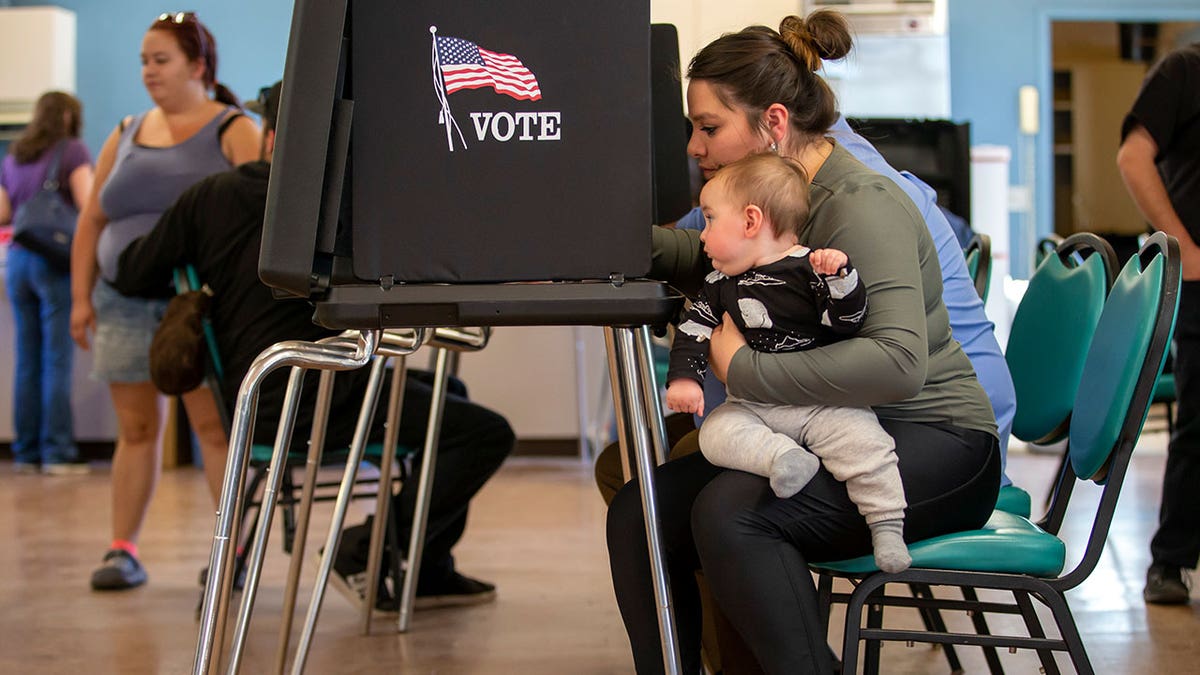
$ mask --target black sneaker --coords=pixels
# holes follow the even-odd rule
[[[202,589],[195,609],[194,616],[195,620],[199,621],[202,616],[204,598],[209,569],[206,565],[200,572],[198,576],[198,582]],[[237,593],[243,590],[246,577],[246,570],[244,566],[235,577],[232,593]]]
[[[246,568],[243,566],[235,578],[233,585],[233,591],[242,591],[244,587],[246,578]],[[206,586],[207,579],[209,570],[208,566],[206,566],[200,570],[198,577],[198,583],[202,588]]]
[[[103,565],[94,571],[91,580],[91,587],[95,590],[121,590],[130,589],[144,584],[148,578],[147,574],[138,560],[127,552],[119,549],[109,550],[105,556]]]
[[[356,608],[361,608],[366,599],[368,575],[366,565],[352,556],[346,554],[340,547],[329,577],[329,584],[342,595]],[[394,615],[398,613],[398,604],[386,583],[386,570],[382,570],[376,595],[375,612],[386,615]],[[318,564],[324,551],[317,551]]]
[[[419,579],[414,605],[414,609],[432,609],[432,608],[481,604],[494,601],[496,596],[496,587],[492,584],[465,576],[455,571],[445,578],[435,582]]]
[[[1148,603],[1157,604],[1187,604],[1190,600],[1190,579],[1181,567],[1156,563],[1150,566],[1147,573],[1147,581],[1143,593],[1144,600]]]

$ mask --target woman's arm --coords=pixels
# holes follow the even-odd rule
[[[652,226],[652,265],[649,278],[667,282],[690,297],[696,297],[702,286],[705,275],[712,271],[711,261],[703,252],[698,231]]]
[[[727,367],[729,392],[735,396],[765,403],[871,406],[904,400],[917,394],[924,385],[928,360],[926,303],[921,264],[938,266],[932,245],[921,246],[921,238],[929,239],[923,222],[910,204],[903,203],[881,184],[869,183],[829,196],[815,212],[801,241],[812,248],[836,248],[846,253],[854,262],[868,291],[868,314],[859,335],[808,351],[774,354],[756,352],[746,347],[737,347]],[[713,362],[741,337],[727,327],[713,337]]]
[[[234,119],[221,136],[221,145],[223,153],[233,166],[237,166],[243,163],[258,160],[261,153],[261,134],[257,125],[248,117],[243,115]]]
[[[78,210],[83,210],[90,196],[92,190],[94,179],[94,173],[90,164],[84,164],[79,166],[69,174],[68,180],[73,202]]]
[[[105,142],[98,157],[93,188],[88,190],[86,201],[78,219],[71,252],[71,288],[72,302],[70,330],[72,337],[82,349],[88,349],[88,331],[95,329],[95,316],[91,301],[91,293],[95,284],[98,270],[97,247],[99,236],[109,220],[99,205],[99,194],[114,165],[120,130],[115,128]],[[72,188],[74,191],[74,171],[72,177]]]
[[[7,225],[11,223],[13,214],[11,206],[11,202],[7,192],[3,187],[0,187],[0,225]]]

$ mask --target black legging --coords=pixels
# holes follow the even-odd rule
[[[838,560],[871,552],[870,531],[847,494],[845,486],[822,468],[802,492],[787,500],[775,497],[765,478],[712,466],[697,452],[658,468],[656,478],[664,551],[678,626],[683,672],[696,674],[700,669],[701,616],[694,572],[702,566],[715,598],[768,673],[829,673],[833,669],[818,612],[818,599],[807,561]],[[882,426],[894,438],[906,498],[905,537],[909,542],[981,526],[992,513],[999,487],[1000,461],[997,440],[990,434],[945,426],[881,419]],[[615,591],[639,673],[663,672],[663,661],[639,490],[636,482],[629,483],[615,497],[608,514],[608,544]]]

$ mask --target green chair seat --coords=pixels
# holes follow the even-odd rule
[[[1015,485],[1008,485],[1000,489],[995,508],[997,510],[1027,518],[1031,516],[1031,497],[1029,493]]]
[[[982,529],[943,535],[908,545],[913,567],[921,568],[1000,573],[1024,574],[1047,578],[1054,577],[1062,571],[1065,563],[1065,546],[1060,539],[1047,533],[1026,518],[1001,511],[995,511]],[[818,570],[858,576],[878,572],[871,554],[846,560],[812,563]]]

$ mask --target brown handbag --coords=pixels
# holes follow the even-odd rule
[[[201,290],[184,292],[172,298],[152,339],[149,354],[151,380],[159,391],[169,395],[180,395],[196,389],[203,381],[206,374],[207,352],[202,322],[211,304],[212,291],[205,285]]]

